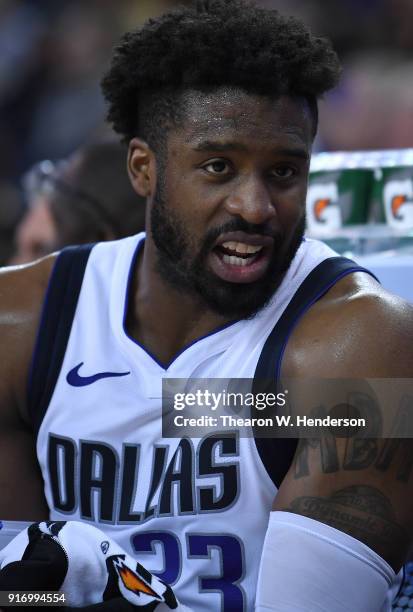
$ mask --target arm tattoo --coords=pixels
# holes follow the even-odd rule
[[[410,422],[413,418],[413,400],[411,396],[403,396],[394,417],[389,437],[383,438],[381,434],[381,417],[379,411],[375,410],[372,402],[368,405],[368,398],[358,393],[356,406],[368,406],[369,424],[368,431],[358,432],[355,436],[347,438],[344,454],[341,460],[337,447],[337,437],[328,428],[317,438],[300,439],[294,462],[294,478],[298,479],[310,475],[309,455],[311,450],[318,449],[322,471],[324,473],[332,473],[341,470],[354,471],[372,468],[384,472],[396,466],[396,480],[403,482],[408,482],[412,476],[413,466],[413,438],[409,435],[412,427]],[[325,416],[328,412],[322,407],[318,407],[309,415],[316,418]]]
[[[346,448],[342,465],[340,463],[335,439],[331,436],[324,436],[318,439],[301,439],[298,445],[294,462],[294,478],[298,479],[310,475],[309,453],[311,449],[319,448],[322,473],[329,473],[337,472],[341,469],[348,471],[367,469],[371,467],[382,472],[388,471],[393,465],[397,467],[396,477],[398,481],[407,483],[412,475],[413,465],[413,440],[408,438],[392,438],[380,441],[372,439],[355,439],[348,441]]]
[[[295,498],[285,510],[311,518],[327,524],[348,534],[363,542],[380,554],[392,565],[397,566],[400,561],[400,551],[405,552],[408,536],[404,529],[397,524],[394,512],[390,502],[378,489],[370,486],[356,485],[337,490],[328,497],[306,496]]]
[[[396,476],[397,480],[404,482],[408,481],[412,472],[413,462],[413,441],[410,439],[387,439],[374,465],[375,468],[383,472],[390,468],[396,457],[398,461],[397,466],[398,470]]]

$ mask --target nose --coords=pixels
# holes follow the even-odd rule
[[[227,212],[232,215],[241,217],[247,222],[253,224],[265,224],[272,220],[276,215],[276,210],[267,186],[262,178],[254,175],[250,175],[239,182],[238,186],[233,186],[233,190],[227,197],[225,201],[225,207]]]

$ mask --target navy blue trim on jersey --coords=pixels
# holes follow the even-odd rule
[[[73,247],[67,247],[59,254],[52,271],[48,286],[44,303],[29,376],[27,397],[29,417],[36,436],[52,396],[63,361],[88,259],[93,245],[89,244]]]
[[[163,363],[148,349],[136,339],[129,334],[127,328],[127,323],[128,309],[130,302],[130,295],[132,287],[132,283],[135,266],[138,256],[144,245],[144,239],[142,239],[137,246],[130,266],[125,299],[123,319],[123,330],[128,339],[139,347],[161,368],[166,372],[182,354],[195,344],[232,326],[239,322],[239,320],[231,321],[213,329],[204,335],[196,338],[196,339],[185,345],[167,362]]]
[[[284,352],[288,341],[294,329],[302,317],[316,301],[320,299],[334,284],[346,275],[356,272],[365,272],[377,279],[373,273],[346,258],[335,256],[322,261],[305,279],[295,293],[284,312],[266,340],[255,370],[253,386],[253,392],[257,393],[263,390],[261,386],[263,382],[267,384],[273,382],[272,390],[276,392],[279,379]],[[270,477],[278,489],[291,464],[297,446],[298,440],[290,438],[263,438],[255,437],[256,446],[261,459]]]

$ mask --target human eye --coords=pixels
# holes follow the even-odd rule
[[[286,164],[276,166],[272,169],[270,174],[276,179],[281,180],[286,180],[292,178],[298,174],[297,168],[291,165]]]
[[[217,176],[225,176],[229,175],[232,171],[231,165],[225,159],[217,158],[208,161],[202,165],[202,169],[209,174]]]

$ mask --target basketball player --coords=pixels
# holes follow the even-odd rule
[[[52,256],[25,268],[4,271],[1,277],[1,408],[0,517],[14,519],[80,520],[95,524],[172,586],[180,601],[198,612],[214,611],[341,612],[376,612],[389,609],[388,590],[403,562],[412,533],[411,446],[406,444],[401,464],[398,444],[387,447],[383,441],[362,440],[350,456],[342,444],[324,447],[304,444],[297,453],[281,440],[268,444],[232,433],[180,439],[161,438],[161,378],[251,378],[284,376],[317,378],[410,377],[413,364],[413,311],[405,302],[385,292],[371,275],[316,241],[303,240],[305,198],[311,149],[317,125],[317,98],[336,84],[340,67],[327,41],[311,36],[300,22],[237,0],[209,0],[149,22],[141,29],[124,36],[102,85],[114,129],[129,143],[128,170],[134,190],[147,199],[147,234]]]

